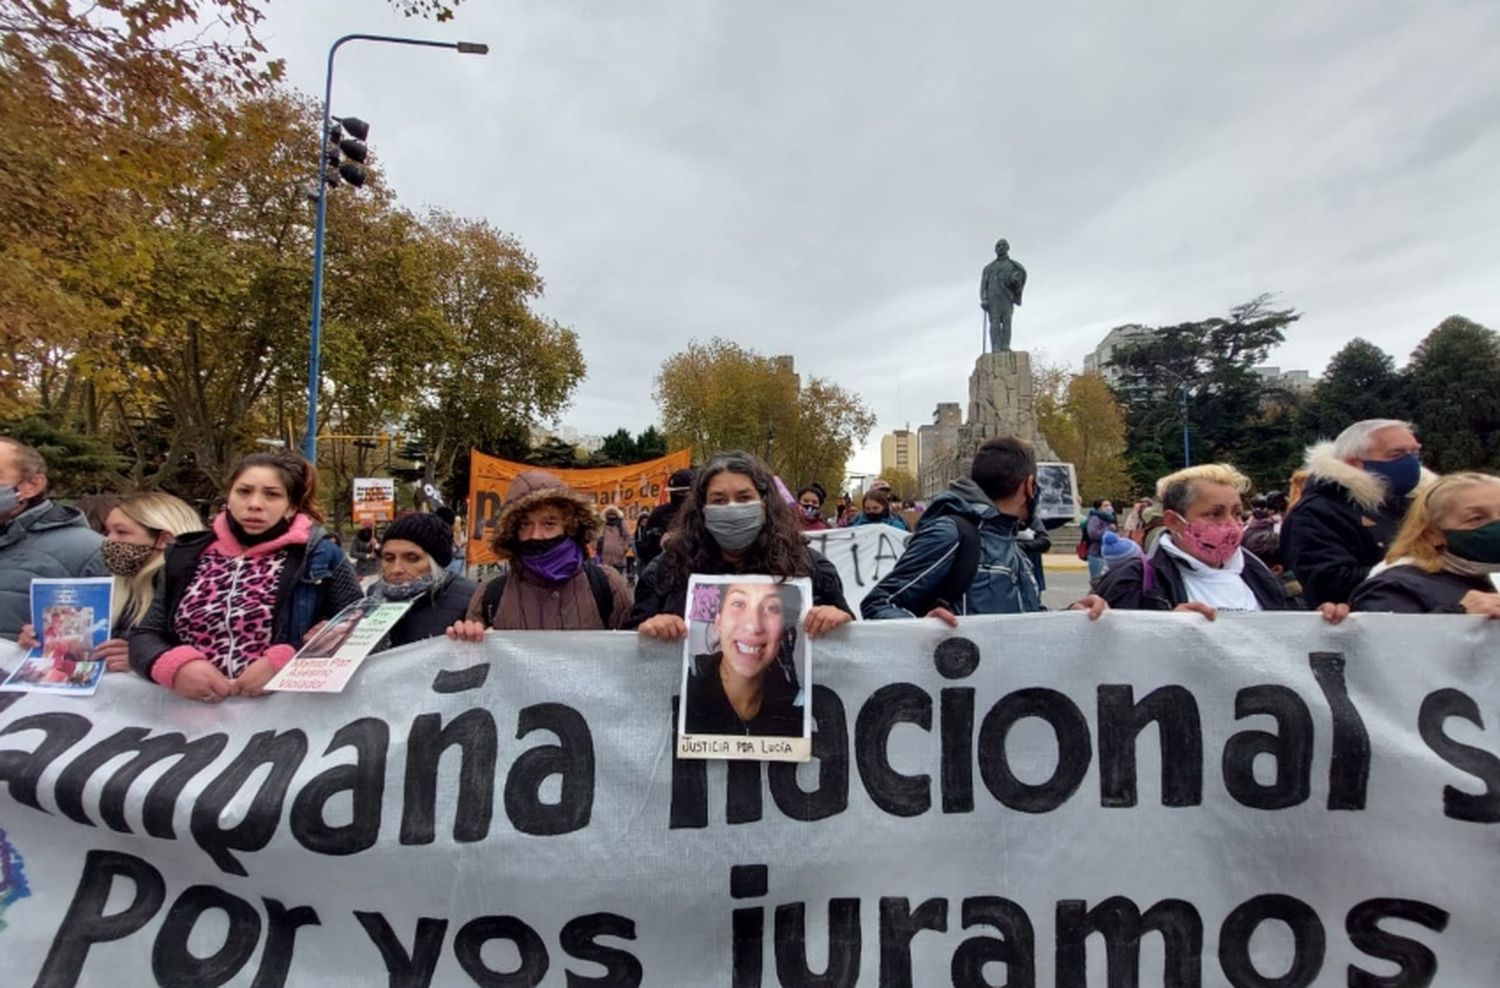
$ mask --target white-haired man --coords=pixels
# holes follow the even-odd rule
[[[1404,515],[1408,498],[1422,481],[1421,446],[1408,422],[1390,419],[1370,419],[1350,425],[1334,440],[1309,447],[1305,467],[1310,473],[1302,497],[1285,518],[1281,534],[1282,556],[1301,584],[1306,602],[1314,607],[1324,603],[1346,603],[1354,589],[1385,556]]]

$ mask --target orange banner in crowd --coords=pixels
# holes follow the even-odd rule
[[[513,478],[528,470],[545,469],[579,492],[591,498],[598,509],[614,504],[621,508],[633,532],[635,519],[666,500],[665,490],[670,473],[691,465],[690,450],[682,450],[657,459],[622,467],[579,469],[542,468],[506,460],[471,451],[469,502],[470,509],[467,560],[470,564],[492,563],[496,560],[488,544],[490,528],[498,519],[504,496]]]

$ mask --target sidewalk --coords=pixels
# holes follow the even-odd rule
[[[1049,571],[1087,571],[1087,560],[1079,559],[1074,552],[1047,552],[1042,557],[1045,568]]]

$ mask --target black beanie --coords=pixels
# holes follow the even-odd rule
[[[409,541],[423,548],[439,566],[446,568],[452,562],[452,527],[433,514],[423,513],[412,513],[395,520],[384,531],[381,541],[400,540]]]

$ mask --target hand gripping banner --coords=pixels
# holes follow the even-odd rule
[[[1091,622],[1079,613],[965,620],[955,632],[934,622],[861,623],[815,643],[814,760],[806,764],[675,760],[673,713],[681,649],[608,633],[495,633],[479,646],[439,640],[372,657],[345,691],[195,705],[141,680],[111,674],[92,699],[18,693],[0,697],[0,982],[6,985],[278,985],[1055,986],[1492,986],[1500,983],[1495,911],[1500,878],[1500,623],[1473,618],[1357,615],[1336,628],[1311,615],[1115,614]]]

